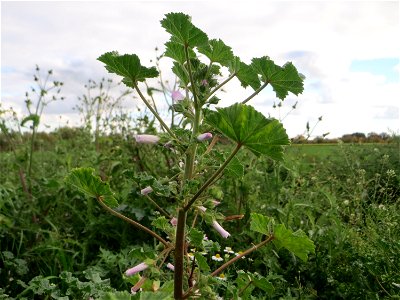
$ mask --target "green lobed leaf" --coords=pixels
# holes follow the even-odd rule
[[[182,83],[186,86],[188,85],[190,81],[189,77],[187,73],[183,67],[183,66],[178,63],[179,62],[174,62],[173,65],[172,70],[175,75],[179,78]]]
[[[266,235],[270,235],[271,233],[271,224],[273,223],[273,219],[258,213],[251,213],[251,217],[250,230],[261,233]]]
[[[159,74],[155,67],[148,68],[141,65],[140,60],[137,55],[133,54],[128,54],[120,55],[116,51],[108,52],[100,56],[98,60],[106,64],[105,68],[110,72],[124,77],[123,81],[127,86],[132,87],[134,82],[141,81],[145,81],[146,78],[153,78],[158,76]]]
[[[229,175],[235,178],[241,179],[244,175],[244,167],[241,163],[239,159],[235,156],[227,166],[224,171],[225,172]]]
[[[230,139],[245,146],[256,155],[266,155],[275,160],[282,160],[283,156],[283,145],[289,145],[289,140],[285,130],[280,122],[275,119],[269,119],[259,112],[255,110],[252,106],[237,103],[225,108],[217,108],[217,111],[208,111],[205,115],[205,121]]]
[[[40,116],[36,114],[30,114],[30,115],[24,118],[21,122],[21,126],[24,126],[28,121],[32,121],[33,125],[33,127],[37,127],[39,125],[40,121]]]
[[[309,253],[315,253],[315,246],[313,242],[309,239],[305,233],[301,230],[294,232],[291,230],[286,228],[284,224],[277,224],[274,229],[274,238],[273,242],[277,248],[285,248],[304,261],[307,261]]]
[[[205,273],[209,273],[211,270],[208,264],[207,265],[207,260],[201,253],[197,252],[193,254],[196,260],[197,265],[199,266],[200,270],[204,271]]]
[[[179,43],[185,46],[194,47],[203,45],[208,43],[208,38],[206,34],[198,28],[194,26],[191,22],[191,18],[187,15],[182,13],[169,13],[165,15],[165,18],[161,22],[162,27],[169,33],[172,34],[171,41]]]
[[[230,61],[229,68],[231,73],[235,73],[242,86],[245,88],[248,86],[252,87],[256,91],[261,85],[257,72],[251,67],[244,63],[240,61],[241,60],[237,57],[233,57],[235,58]]]
[[[171,41],[167,41],[169,42],[165,43],[166,49],[164,55],[173,59],[183,65],[186,61],[185,51],[183,45],[179,43]],[[188,48],[189,58],[195,58],[196,56],[195,52],[192,49]]]
[[[193,247],[200,248],[204,247],[202,243],[204,238],[204,233],[200,231],[195,228],[191,228],[193,229],[190,229],[189,233],[190,245]]]
[[[227,46],[222,40],[211,39],[208,44],[198,47],[198,51],[203,54],[207,56],[210,60],[211,62],[215,62],[219,63],[223,66],[224,66],[228,67],[231,61],[233,60],[234,56],[231,47]]]
[[[78,190],[83,193],[87,196],[91,197],[96,198],[102,197],[104,203],[111,207],[117,207],[118,203],[113,193],[110,188],[108,183],[102,181],[99,177],[94,175],[94,168],[75,168],[65,178],[65,182]]]
[[[260,58],[253,58],[252,61],[251,67],[261,76],[263,81],[270,83],[278,98],[284,100],[288,94],[290,92],[297,95],[303,92],[304,88],[304,75],[299,74],[297,70],[291,62],[287,63],[282,67],[276,65],[269,57],[265,56]]]

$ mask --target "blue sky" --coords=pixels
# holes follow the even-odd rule
[[[290,96],[284,102],[280,110],[271,107],[278,102],[271,90],[267,89],[249,103],[266,115],[283,118],[297,100],[297,108],[282,120],[290,136],[303,133],[307,122],[314,124],[321,115],[324,120],[315,128],[314,136],[331,131],[331,137],[353,132],[400,132],[399,107],[400,97],[399,76],[400,34],[398,1],[248,1],[169,1],[81,2],[77,1],[61,2],[1,2],[1,103],[3,108],[13,107],[21,117],[26,113],[24,106],[24,96],[33,84],[32,76],[37,63],[43,71],[50,69],[54,70],[54,80],[64,81],[62,93],[67,99],[62,102],[51,103],[45,110],[43,122],[53,128],[64,124],[79,125],[79,116],[72,108],[76,105],[78,97],[85,92],[84,86],[88,79],[98,80],[103,77],[111,77],[96,59],[102,53],[113,50],[137,54],[145,65],[151,66],[150,60],[154,58],[156,46],[163,50],[163,45],[169,37],[159,24],[165,13],[181,11],[192,16],[193,23],[207,33],[210,38],[220,38],[233,49],[234,53],[249,63],[251,58],[267,55],[280,65],[290,60],[306,77],[304,93],[298,97]],[[227,92],[219,95],[222,99],[221,105],[226,106],[245,98],[252,92],[248,89],[243,90],[238,82],[232,82],[226,88]],[[141,103],[132,98],[126,104],[126,110],[134,112]],[[167,60],[161,64],[165,69],[164,77],[173,79],[168,68],[171,62]],[[165,101],[160,98],[160,106]]]

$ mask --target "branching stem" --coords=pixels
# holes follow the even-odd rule
[[[250,100],[260,93],[268,84],[268,82],[265,82],[264,84],[248,97],[244,100],[243,99],[242,104],[245,104]]]

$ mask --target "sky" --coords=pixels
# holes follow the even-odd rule
[[[85,93],[85,85],[89,79],[99,81],[102,77],[111,78],[117,83],[120,79],[107,73],[102,63],[96,60],[103,53],[114,50],[120,53],[136,53],[144,66],[154,66],[155,46],[162,52],[170,36],[160,25],[160,21],[168,12],[183,12],[191,16],[193,24],[208,34],[209,38],[221,38],[245,63],[250,63],[252,58],[267,55],[279,65],[291,61],[306,78],[303,93],[297,97],[291,94],[285,100],[280,108],[272,105],[280,103],[271,88],[267,88],[248,103],[265,115],[281,119],[290,137],[304,133],[308,121],[311,128],[316,124],[312,135],[317,136],[330,132],[329,137],[339,137],[347,133],[359,132],[400,133],[400,91],[399,72],[400,40],[399,1],[258,1],[252,0],[234,1],[103,1],[33,2],[1,1],[1,104],[3,109],[11,107],[21,116],[26,116],[25,93],[34,85],[33,76],[37,64],[44,73],[49,69],[53,69],[53,80],[64,81],[61,93],[65,100],[50,103],[44,110],[41,130],[46,124],[50,129],[67,124],[77,126],[81,124],[79,115],[73,108],[78,102],[78,97]],[[232,80],[225,88],[226,92],[217,94],[222,100],[219,106],[227,106],[244,99],[253,92],[251,88],[243,89],[237,80]],[[173,82],[170,59],[162,59],[163,77]],[[130,97],[125,104],[126,110],[134,112],[142,105],[137,98]],[[164,99],[156,98],[158,104],[162,107]],[[115,94],[124,88],[116,87]],[[297,101],[296,109],[291,109]]]

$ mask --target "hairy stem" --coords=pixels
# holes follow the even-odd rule
[[[176,234],[175,254],[174,287],[174,299],[183,299],[183,287],[184,259],[185,237],[185,233],[186,217],[187,213],[181,208],[178,213],[178,220]]]
[[[133,83],[135,89],[138,93],[140,97],[145,104],[157,119],[160,123],[163,128],[175,139],[177,139],[175,135],[171,130],[165,123],[160,116],[153,107],[149,103],[141,92],[136,82],[134,80]]]
[[[203,185],[197,192],[190,200],[183,209],[186,211],[190,210],[189,209],[197,199],[206,189],[220,174],[225,168],[237,153],[240,149],[242,145],[239,142],[237,145],[230,155],[226,160],[220,167]]]
[[[232,73],[231,75],[220,84],[217,86],[207,95],[206,96],[204,101],[207,101],[214,93],[220,89],[233,78],[236,76],[236,73]]]
[[[270,242],[274,239],[274,236],[272,235],[267,238],[267,239],[252,247],[248,249],[239,255],[233,258],[211,273],[211,276],[215,276],[219,274],[228,267],[235,262],[243,257],[243,256],[248,255],[254,251],[265,245]]]
[[[245,104],[250,100],[260,93],[268,84],[268,82],[265,82],[264,84],[248,97],[244,100],[243,99],[242,104]]]
[[[108,206],[104,203],[102,198],[101,196],[97,198],[97,199],[101,206],[113,215],[118,217],[123,220],[140,229],[148,233],[158,240],[167,247],[171,247],[170,243],[166,241],[156,233],[148,228],[133,220],[117,212]]]

